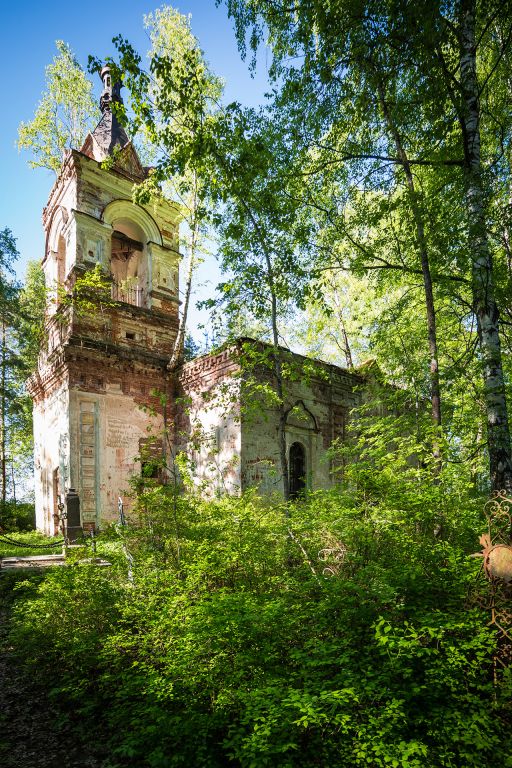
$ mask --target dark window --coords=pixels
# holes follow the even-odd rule
[[[300,442],[295,442],[290,446],[289,459],[289,489],[291,498],[295,498],[301,494],[306,487],[306,459],[304,446]]]

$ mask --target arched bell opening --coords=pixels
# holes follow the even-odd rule
[[[113,222],[110,267],[112,279],[112,296],[114,300],[140,307],[149,307],[149,288],[147,242],[144,232],[139,225],[128,219],[118,219]]]
[[[307,486],[307,480],[306,451],[304,445],[297,441],[291,444],[289,451],[289,492],[290,498],[294,499],[303,494]]]

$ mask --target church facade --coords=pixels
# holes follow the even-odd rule
[[[253,402],[252,410],[243,406],[250,384],[241,364],[242,343],[185,363],[171,382],[167,368],[179,324],[179,208],[163,199],[145,207],[132,203],[132,187],[146,178],[148,169],[143,168],[135,150],[112,111],[111,102],[120,98],[107,67],[101,72],[104,87],[101,99],[102,119],[80,149],[68,151],[42,216],[46,237],[43,266],[48,293],[45,342],[29,386],[34,405],[36,527],[51,535],[58,531],[60,506],[69,487],[78,491],[83,528],[92,528],[116,517],[119,497],[125,498],[131,477],[140,473],[145,449],[166,445],[166,452],[185,451],[194,482],[206,492],[238,492],[253,485],[265,494],[280,489],[276,414],[271,404]],[[334,439],[343,439],[348,412],[358,402],[361,378],[335,366],[318,362],[316,372],[306,380],[298,377],[288,386],[286,435],[292,487],[327,488],[332,482],[333,462],[326,453]],[[67,299],[79,279],[96,267],[109,281],[110,298],[85,311]],[[292,356],[298,366],[303,358]]]
[[[269,495],[282,493],[278,427],[280,414],[272,393],[276,390],[272,372],[271,347],[248,339],[241,340],[218,353],[199,357],[184,364],[180,372],[178,393],[184,405],[176,409],[173,421],[175,429],[175,444],[188,455],[195,484],[208,493],[238,492],[252,487],[262,494]],[[311,490],[327,488],[340,479],[342,467],[329,450],[334,443],[344,441],[350,410],[359,403],[364,379],[337,366],[311,360],[285,350],[280,350],[290,374],[284,382],[285,437],[289,470],[289,485],[292,496],[304,489]],[[250,359],[255,349],[266,363],[254,365]]]

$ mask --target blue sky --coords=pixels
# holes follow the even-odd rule
[[[42,258],[44,242],[41,221],[41,214],[54,180],[54,174],[41,169],[29,169],[27,152],[19,153],[15,145],[19,122],[31,120],[44,88],[44,71],[55,55],[55,41],[59,39],[69,43],[80,63],[85,67],[89,53],[101,57],[114,53],[111,38],[120,33],[142,53],[146,53],[148,42],[143,27],[143,15],[160,7],[163,3],[111,0],[103,3],[39,2],[30,0],[22,3],[7,3],[1,13],[0,36],[0,61],[2,76],[2,116],[0,122],[0,155],[2,166],[2,192],[0,207],[0,228],[9,227],[16,237],[21,256],[17,271],[22,276],[27,260]],[[249,74],[247,64],[240,59],[232,26],[224,6],[216,7],[214,0],[191,0],[173,4],[181,13],[192,14],[192,28],[213,71],[225,79],[226,85],[226,99],[254,105],[262,101],[266,86],[266,69],[264,60],[253,80]],[[212,281],[217,279],[216,270],[210,266]],[[96,91],[99,98],[100,82],[97,77]]]

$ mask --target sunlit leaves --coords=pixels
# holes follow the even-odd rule
[[[99,110],[93,97],[91,82],[76,60],[69,46],[61,41],[56,41],[58,54],[46,69],[46,87],[32,121],[20,123],[18,134],[18,148],[27,150],[31,153],[30,166],[50,169],[57,174],[62,164],[64,150],[69,148],[80,149],[87,134],[94,127],[94,123],[99,117]]]

